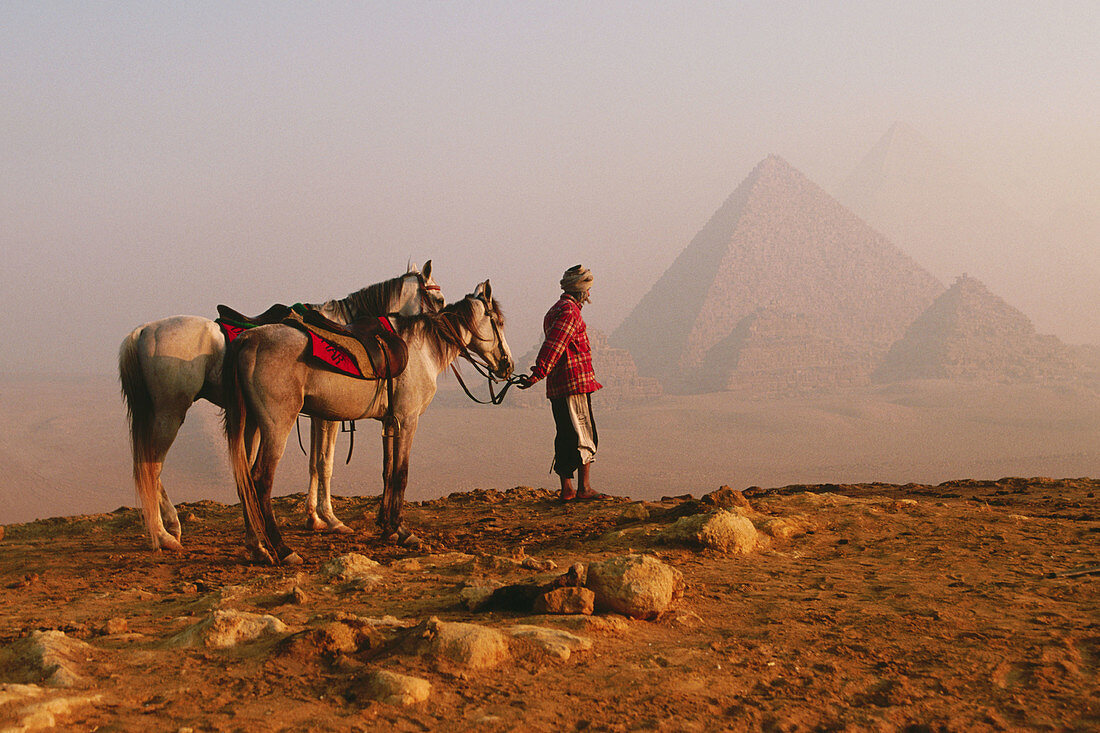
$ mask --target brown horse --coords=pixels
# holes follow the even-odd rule
[[[134,480],[153,548],[182,549],[180,521],[160,478],[164,461],[190,406],[201,397],[223,407],[220,375],[225,355],[225,339],[216,323],[202,317],[181,315],[142,324],[124,339],[119,352],[120,382],[129,420]],[[360,318],[398,312],[407,316],[440,309],[444,303],[440,290],[432,278],[430,260],[421,272],[411,265],[404,275],[363,288],[343,298],[307,306],[343,325]],[[331,509],[331,478],[338,425],[314,419],[311,426],[310,480],[307,503],[307,527],[316,530],[349,531]],[[323,497],[318,517],[318,489]]]
[[[374,418],[384,423],[383,496],[377,519],[384,537],[408,541],[412,534],[400,524],[411,445],[421,416],[435,395],[437,376],[461,355],[480,358],[493,376],[507,380],[514,365],[503,331],[503,318],[487,280],[471,294],[433,314],[396,319],[396,330],[408,346],[408,365],[388,389],[384,380],[360,380],[313,365],[308,356],[308,337],[296,328],[280,325],[258,327],[242,334],[228,349],[223,376],[226,428],[230,457],[246,522],[246,543],[255,561],[268,564],[301,562],[301,558],[284,544],[272,512],[271,495],[274,475],[298,413],[330,421]],[[248,458],[257,436],[260,447],[254,464]]]

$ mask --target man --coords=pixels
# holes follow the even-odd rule
[[[590,482],[590,465],[596,454],[598,439],[592,412],[590,394],[603,387],[594,378],[590,345],[581,309],[588,302],[593,280],[592,272],[580,265],[567,269],[560,282],[563,293],[544,318],[544,340],[530,375],[522,377],[518,387],[526,390],[545,377],[547,396],[551,403],[556,429],[553,471],[559,475],[561,487],[560,499],[564,501],[603,498],[603,494],[594,491]],[[573,474],[579,471],[578,486],[573,485]]]

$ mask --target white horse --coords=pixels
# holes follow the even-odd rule
[[[236,339],[227,353],[223,378],[229,453],[246,522],[246,543],[255,561],[267,564],[301,562],[301,558],[284,544],[272,512],[271,493],[275,472],[298,413],[330,421],[372,418],[384,422],[383,495],[377,520],[384,536],[410,542],[411,534],[400,523],[411,445],[421,416],[435,395],[438,376],[461,354],[477,354],[495,377],[507,379],[513,368],[511,353],[503,334],[503,319],[498,305],[492,298],[490,282],[485,281],[471,294],[437,313],[397,320],[396,330],[408,346],[408,364],[389,386],[385,380],[359,380],[314,365],[308,356],[308,336],[286,325],[263,326],[249,330]],[[260,449],[254,462],[248,460],[257,435]]]
[[[226,351],[225,338],[216,322],[202,317],[185,315],[166,318],[139,326],[124,339],[119,352],[120,383],[129,420],[134,480],[154,549],[182,549],[180,521],[160,478],[164,461],[190,406],[201,397],[223,408],[221,373]],[[398,312],[407,316],[440,309],[445,301],[432,276],[430,260],[421,272],[411,265],[405,275],[369,286],[342,298],[308,306],[343,325],[360,318]],[[339,424],[312,419],[306,527],[310,529],[351,532],[334,514],[331,504],[331,477]],[[318,516],[318,490],[323,494]]]

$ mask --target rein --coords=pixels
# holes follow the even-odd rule
[[[469,353],[462,354],[474,367],[477,372],[487,379],[490,396],[490,401],[483,401],[474,396],[463,380],[459,371],[453,362],[450,367],[460,385],[467,396],[476,403],[498,405],[502,404],[508,389],[521,381],[515,377],[510,377],[506,380],[497,379],[482,365],[471,358]],[[500,393],[495,393],[494,385],[504,380],[505,384]]]

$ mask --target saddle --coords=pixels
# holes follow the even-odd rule
[[[299,303],[292,306],[275,304],[254,319],[224,305],[217,305],[219,318],[215,319],[223,331],[228,342],[232,342],[244,331],[254,327],[278,323],[296,328],[309,336],[311,358],[337,373],[368,380],[392,380],[402,373],[408,362],[408,348],[404,341],[394,330],[387,316],[369,317],[357,320],[345,326],[332,321],[319,312]]]

